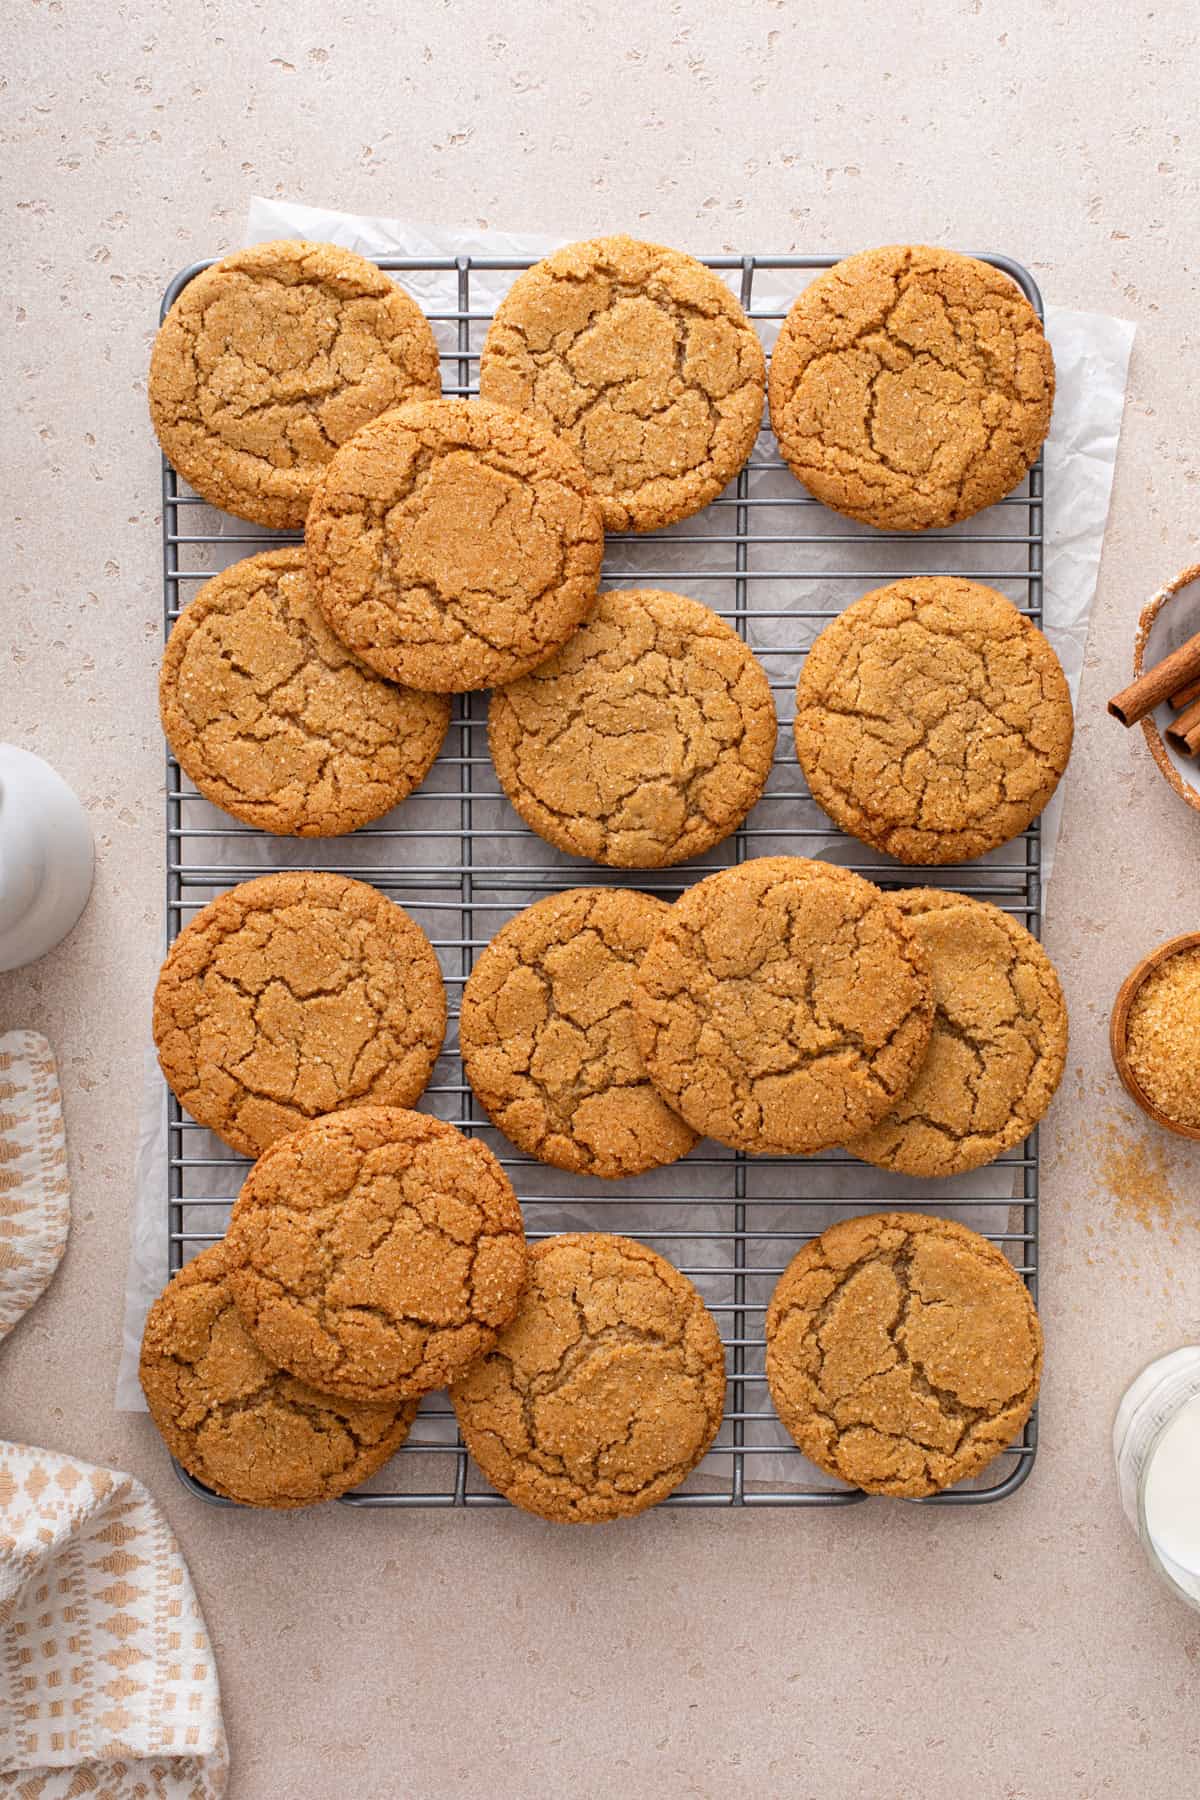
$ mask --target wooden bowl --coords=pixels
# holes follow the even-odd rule
[[[1164,1114],[1146,1095],[1139,1086],[1129,1065],[1127,1035],[1129,1014],[1136,994],[1149,974],[1179,952],[1200,946],[1200,931],[1181,934],[1160,944],[1138,963],[1123,983],[1116,996],[1110,1019],[1110,1049],[1115,1068],[1126,1090],[1148,1117],[1163,1128],[1181,1137],[1200,1141],[1200,1126],[1186,1125]]]
[[[1141,612],[1135,636],[1133,663],[1135,679],[1200,630],[1200,563],[1183,570],[1155,593]],[[1200,757],[1192,759],[1183,756],[1163,738],[1166,728],[1176,716],[1166,701],[1140,722],[1156,766],[1175,792],[1192,808],[1200,812]]]

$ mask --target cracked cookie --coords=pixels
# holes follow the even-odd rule
[[[361,659],[389,679],[434,692],[467,691],[513,680],[556,652],[585,620],[596,599],[603,548],[600,509],[572,449],[539,421],[481,401],[445,400],[403,406],[366,426],[328,465],[315,492],[306,527],[308,570],[320,605],[333,631]]]
[[[632,1176],[673,1162],[691,1150],[697,1137],[652,1088],[637,1046],[632,1009],[632,975],[657,926],[670,910],[665,902],[635,891],[615,888],[577,888],[538,900],[502,927],[478,959],[463,991],[459,1036],[465,1072],[476,1095],[494,1122],[518,1147],[541,1160],[571,1172],[613,1178]]]
[[[828,507],[887,531],[916,531],[953,524],[998,501],[1018,485],[1035,461],[1049,427],[1055,384],[1053,356],[1038,316],[1010,277],[975,259],[927,246],[891,246],[851,256],[815,279],[792,305],[772,355],[769,384],[771,423],[785,460],[799,481]]]
[[[957,577],[905,579],[862,596],[824,628],[808,654],[797,685],[795,729],[796,752],[814,799],[841,829],[905,863],[946,864],[979,856],[1024,831],[1046,806],[1068,763],[1074,720],[1065,674],[1048,640],[1009,600],[990,588]]]
[[[340,835],[378,818],[410,794],[433,765],[450,722],[450,700],[389,683],[369,670],[332,634],[310,591],[302,546],[268,551],[237,563],[205,583],[177,620],[166,647],[158,690],[164,732],[180,765],[205,797],[234,817],[272,833],[307,837]]]
[[[397,905],[367,884],[332,874],[295,870],[243,882],[204,907],[178,935],[161,969],[154,997],[153,1034],[164,1077],[190,1115],[244,1155],[256,1156],[276,1139],[322,1114],[360,1102],[408,1106],[423,1092],[442,1046],[446,1020],[445,993],[437,958],[423,930]]]
[[[210,504],[277,530],[303,525],[316,478],[338,447],[378,414],[412,399],[440,394],[439,358],[432,330],[416,302],[371,262],[332,244],[282,240],[236,250],[187,283],[158,332],[151,359],[148,390],[151,418],[164,453],[182,477]]]
[[[638,1514],[672,1493],[706,1454],[721,1424],[725,1389],[725,1355],[715,1321],[692,1283],[657,1253],[627,1238],[604,1234],[568,1234],[540,1242],[530,1252],[529,1287],[515,1317],[489,1353],[471,1367],[450,1392],[464,1442],[490,1483],[516,1506],[553,1522],[599,1522]]]
[[[483,347],[479,376],[481,396],[544,418],[574,445],[603,508],[605,529],[649,531],[694,514],[718,496],[747,460],[762,421],[765,359],[757,334],[720,276],[686,254],[620,235],[566,245],[518,277],[497,310]]]
[[[1042,1369],[1042,1333],[1030,1293],[1001,1250],[960,1224],[915,1213],[863,1216],[836,1224],[798,1252],[779,1280],[766,1315],[766,1375],[779,1418],[802,1451],[824,1471],[870,1492],[917,1499],[977,1474],[1016,1438],[1033,1408]]]
[[[1058,977],[1044,949],[1020,923],[992,905],[945,890],[915,889],[890,895],[926,954],[933,982],[935,1013],[930,1046],[913,1083],[882,1122],[844,1146],[851,1154],[867,1162],[911,1176],[942,1177],[976,1169],[1025,1139],[1046,1112],[1062,1075],[1067,1047],[1067,1010]]]
[[[412,1400],[388,1407],[356,1404],[319,1392],[268,1362],[247,1333],[228,1286],[229,1256],[225,1243],[207,1248],[175,1276],[150,1309],[143,1334],[139,1372],[150,1413],[174,1458],[196,1479],[218,1494],[246,1505],[284,1509],[328,1501],[355,1486],[385,1464],[406,1438],[418,1404]]]
[[[254,1164],[234,1207],[227,1235],[230,1288],[248,1330],[266,1357],[322,1390],[353,1400],[379,1402],[417,1396],[447,1384],[494,1344],[497,1333],[513,1317],[525,1285],[527,1259],[521,1211],[515,1193],[491,1151],[442,1120],[398,1108],[362,1107],[327,1116],[277,1142]]]
[[[776,738],[775,710],[767,676],[739,635],[706,606],[674,593],[647,589],[603,592],[588,622],[557,655],[529,675],[495,692],[489,705],[488,742],[500,782],[515,809],[531,828],[562,849],[618,868],[664,867],[701,853],[734,831],[761,795],[770,771]]]
[[[634,1011],[639,1045],[651,1080],[667,1102],[698,1132],[750,1153],[809,1153],[841,1143],[881,1120],[912,1081],[928,1046],[933,1014],[932,989],[925,956],[899,911],[875,885],[838,866],[802,858],[758,858],[708,877],[683,893],[661,923],[634,977]]]

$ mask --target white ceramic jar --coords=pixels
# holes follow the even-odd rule
[[[1114,1422],[1113,1443],[1121,1502],[1152,1566],[1181,1600],[1200,1611],[1200,1346],[1191,1345],[1159,1358],[1140,1373],[1124,1396]]]
[[[59,775],[42,758],[10,744],[0,744],[0,972],[22,967],[44,955],[65,937],[83,912],[91,889],[94,853],[91,827],[80,801]]]

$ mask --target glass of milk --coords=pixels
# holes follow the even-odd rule
[[[1187,1346],[1155,1361],[1139,1375],[1122,1400],[1114,1425],[1113,1439],[1122,1504],[1153,1567],[1184,1602],[1200,1612],[1200,1346]]]

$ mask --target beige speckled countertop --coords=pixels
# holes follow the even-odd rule
[[[86,799],[100,847],[94,900],[71,940],[41,965],[0,979],[0,1024],[45,1030],[63,1065],[75,1201],[74,1237],[54,1288],[15,1334],[0,1363],[0,1431],[136,1471],[160,1497],[186,1548],[220,1657],[238,1800],[590,1796],[820,1795],[821,1800],[1144,1797],[1194,1791],[1200,1742],[1200,1621],[1155,1586],[1118,1511],[1107,1438],[1123,1385],[1151,1355],[1200,1334],[1200,1156],[1138,1123],[1109,1069],[1104,1024],[1120,975],[1155,940],[1197,924],[1199,824],[1154,773],[1142,741],[1103,716],[1104,699],[1126,675],[1133,617],[1149,590],[1196,555],[1200,430],[1193,389],[1200,142],[1187,122],[1198,22],[1189,0],[1130,7],[1029,0],[924,3],[673,0],[654,6],[483,0],[150,4],[148,0],[14,0],[6,14],[3,111],[5,322],[2,433],[11,480],[0,641],[0,735],[45,754]],[[137,1088],[160,930],[162,749],[153,697],[160,638],[156,450],[144,413],[144,372],[163,282],[179,265],[237,242],[250,191],[389,214],[584,234],[622,228],[697,250],[852,248],[903,237],[999,248],[1028,262],[1050,300],[1134,317],[1139,333],[1046,935],[1072,1006],[1071,1068],[1045,1133],[1043,1448],[1029,1484],[1001,1506],[952,1512],[872,1503],[846,1512],[662,1513],[611,1531],[556,1531],[516,1515],[312,1514],[282,1518],[209,1511],[178,1488],[150,1422],[113,1411]]]

